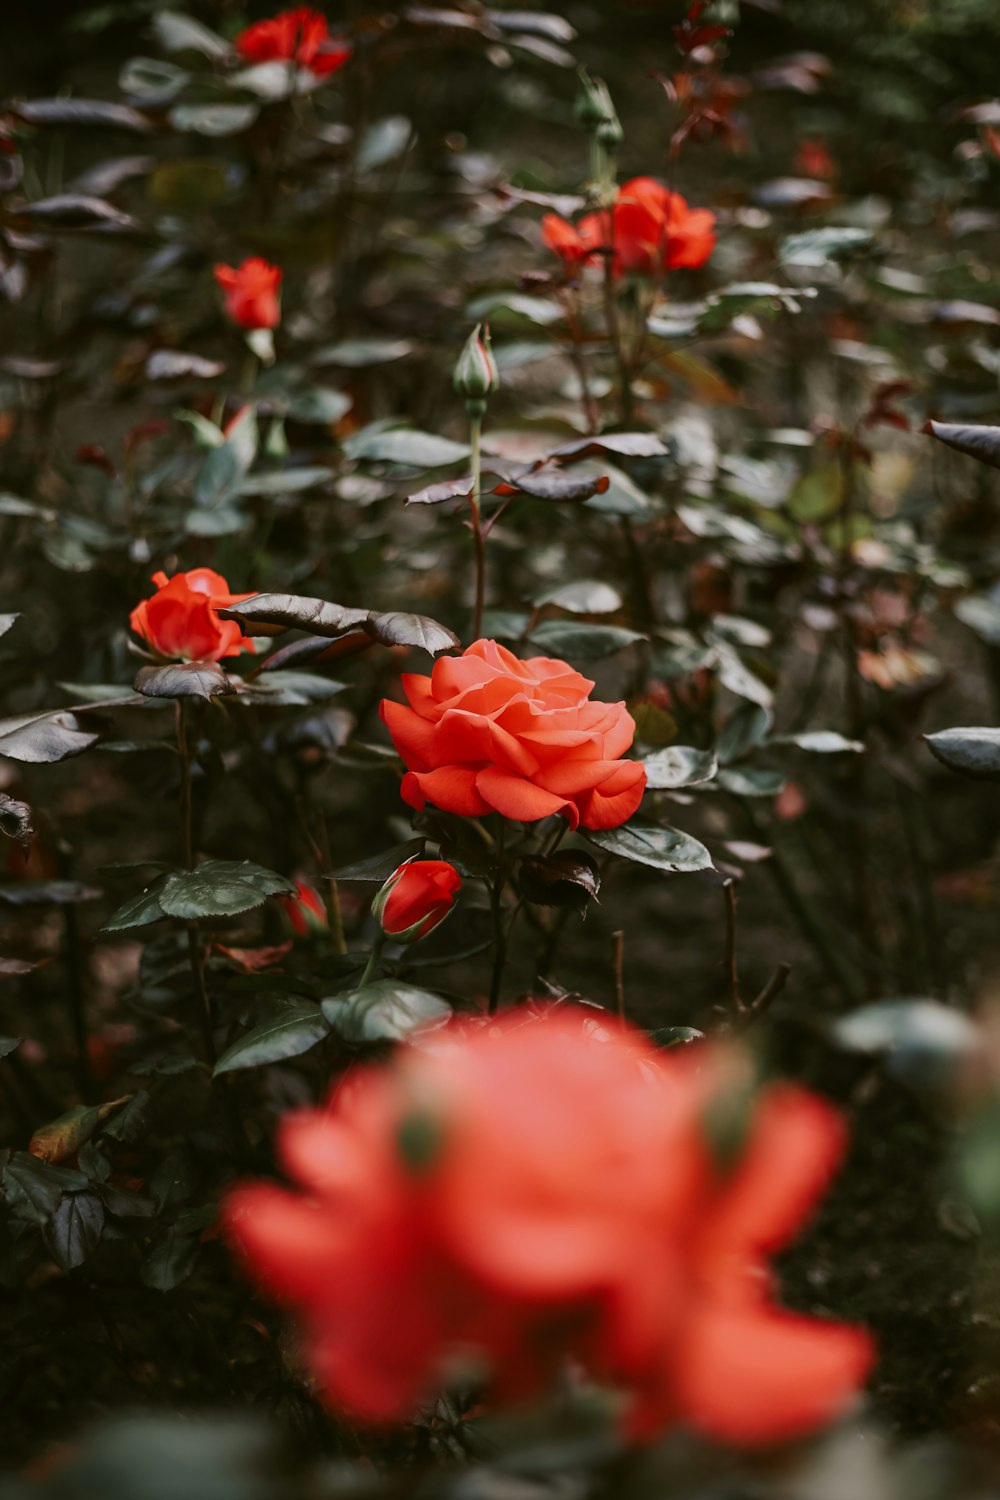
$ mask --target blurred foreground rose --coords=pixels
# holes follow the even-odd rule
[[[328,914],[322,897],[317,889],[307,880],[296,880],[296,895],[279,898],[277,904],[281,911],[286,928],[297,938],[316,936],[328,929]]]
[[[358,1069],[333,1095],[329,1108],[292,1114],[281,1128],[280,1157],[299,1192],[264,1183],[239,1186],[225,1205],[227,1230],[262,1287],[298,1310],[308,1358],[329,1402],[373,1423],[403,1420],[462,1357],[487,1363],[498,1400],[537,1396],[570,1357],[628,1394],[627,1430],[641,1440],[677,1423],[741,1445],[791,1439],[841,1413],[865,1377],[873,1352],[864,1332],[783,1311],[770,1299],[774,1281],[765,1258],[793,1236],[839,1161],[844,1130],[833,1108],[795,1087],[770,1086],[740,1113],[742,1074],[736,1058],[708,1052],[696,1059],[657,1052],[641,1033],[564,1006],[533,1016],[511,1011],[496,1024],[459,1023],[381,1068]],[[721,1113],[741,1121],[719,1146]]]
[[[450,863],[439,860],[419,860],[399,867],[381,889],[373,904],[372,911],[387,936],[399,941],[415,941],[428,935],[449,915],[462,882],[457,870]]]
[[[226,313],[235,324],[246,329],[274,329],[281,320],[278,292],[283,276],[282,270],[259,257],[246,258],[236,269],[222,263],[214,267],[215,279],[224,292]]]
[[[402,680],[410,707],[384,699],[380,711],[408,771],[401,788],[405,802],[421,810],[429,801],[444,811],[478,817],[494,811],[512,819],[530,823],[558,813],[573,827],[610,828],[624,823],[640,805],[647,776],[640,764],[620,759],[632,743],[636,726],[623,703],[610,704],[588,700],[594,684],[561,660],[540,657],[522,660],[494,641],[479,640],[457,658],[439,658],[430,677],[405,674]]]
[[[255,65],[271,62],[293,62],[317,77],[325,77],[340,69],[350,58],[353,48],[343,40],[330,37],[326,19],[319,11],[306,6],[284,10],[274,17],[253,24],[238,35],[234,43],[235,50],[247,62]]]
[[[231,593],[225,577],[207,568],[196,568],[169,578],[161,570],[152,576],[158,592],[137,605],[130,615],[130,627],[160,656],[166,659],[217,660],[255,649],[253,641],[244,636],[237,622],[220,620],[216,610],[252,596]]]

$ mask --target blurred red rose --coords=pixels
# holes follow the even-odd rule
[[[823,180],[833,180],[838,174],[837,165],[827,145],[821,138],[805,137],[800,142],[794,158],[794,167],[799,174],[807,178]]]
[[[244,635],[238,622],[220,620],[216,610],[252,596],[231,593],[226,579],[209,568],[196,568],[169,578],[161,570],[152,576],[158,592],[137,605],[130,615],[130,627],[160,656],[167,659],[216,660],[255,649],[253,641]]]
[[[248,329],[274,329],[280,321],[280,306],[277,293],[283,277],[282,270],[259,257],[246,258],[237,269],[224,264],[217,264],[214,269],[215,280],[225,293],[225,306],[228,317],[238,326]]]
[[[462,882],[457,870],[448,862],[437,860],[421,860],[402,865],[393,874],[381,889],[372,907],[373,914],[380,923],[385,934],[398,940],[415,941],[427,935],[449,915]]]
[[[632,743],[636,726],[624,703],[591,702],[587,696],[595,685],[561,660],[538,657],[523,661],[495,641],[479,640],[458,657],[437,660],[430,677],[404,674],[402,682],[410,707],[384,699],[380,711],[408,771],[400,788],[405,802],[421,810],[429,801],[443,810],[470,817],[496,812],[515,820],[532,823],[557,813],[567,818],[571,827],[610,828],[624,823],[640,805],[647,775],[639,763],[620,759]]]
[[[872,1353],[864,1332],[784,1312],[772,1303],[767,1255],[792,1237],[839,1159],[843,1131],[834,1109],[798,1089],[776,1086],[748,1105],[741,1153],[723,1163],[705,1123],[717,1095],[732,1102],[733,1066],[710,1053],[702,1065],[656,1050],[642,1034],[611,1019],[562,1006],[531,1015],[516,1010],[487,1025],[460,1023],[398,1054],[390,1067],[355,1069],[325,1109],[294,1113],[281,1126],[280,1158],[301,1192],[261,1183],[238,1186],[224,1207],[227,1230],[262,1287],[297,1309],[305,1326],[309,1358],[329,1401],[370,1422],[404,1420],[460,1354],[487,1356],[499,1397],[518,1400],[536,1394],[570,1356],[631,1394],[626,1420],[633,1437],[647,1437],[673,1423],[689,1424],[722,1439],[748,1445],[794,1438],[840,1413],[863,1381]]]
[[[304,880],[296,880],[296,895],[280,898],[278,903],[288,928],[295,937],[301,938],[316,935],[328,928],[328,914],[322,897],[312,884]]]
[[[543,242],[547,248],[560,257],[564,262],[568,271],[574,271],[592,255],[592,247],[582,239],[580,234],[572,224],[555,214],[549,213],[542,218],[541,225]]]
[[[613,274],[657,275],[674,268],[698,268],[707,262],[716,246],[715,215],[708,209],[690,209],[685,199],[651,178],[636,178],[622,185],[610,215],[606,210],[584,216],[576,228],[552,214],[543,221],[543,235],[546,245],[566,261],[574,263],[605,254],[611,255]]]
[[[345,41],[330,37],[325,17],[317,10],[304,6],[283,11],[273,18],[254,23],[235,38],[234,47],[242,58],[253,65],[276,61],[294,63],[318,77],[328,76],[343,66],[352,55],[352,47]]]

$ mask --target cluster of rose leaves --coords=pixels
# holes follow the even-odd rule
[[[773,1303],[766,1257],[794,1234],[835,1166],[842,1146],[842,1121],[828,1105],[798,1089],[775,1085],[751,1102],[737,1059],[720,1051],[680,1057],[658,1051],[636,1030],[570,1007],[525,1008],[491,1021],[466,1018],[398,1053],[390,1066],[355,1069],[335,1090],[327,1108],[291,1114],[279,1133],[282,1164],[302,1191],[251,1183],[234,1190],[225,1209],[229,1233],[261,1285],[300,1314],[307,1356],[329,1402],[371,1422],[403,1421],[448,1373],[488,1374],[497,1398],[530,1399],[571,1361],[624,1392],[627,1432],[642,1439],[680,1421],[726,1441],[755,1444],[793,1437],[839,1414],[864,1379],[872,1353],[864,1332],[783,1312]],[[591,683],[562,661],[518,658],[493,641],[477,641],[462,654],[402,680],[409,706],[386,700],[381,713],[407,769],[403,800],[472,818],[494,813],[523,823],[561,815],[572,827],[613,828],[627,821],[642,800],[646,772],[626,757],[636,729],[625,705],[590,701]],[[542,236],[571,274],[602,258],[614,277],[704,265],[715,245],[714,218],[650,178],[623,185],[612,206],[572,224],[549,214]],[[217,660],[255,649],[238,624],[217,614],[242,599],[220,574],[203,567],[173,576],[155,574],[156,592],[131,613],[132,627],[160,659]],[[444,861],[419,861],[396,870],[375,904],[384,933],[406,941],[422,938],[450,912],[461,881]],[[350,47],[329,37],[323,16],[302,7],[251,27],[235,43],[248,62],[282,61],[325,77],[349,59]],[[282,270],[252,257],[215,273],[233,323],[248,330],[277,327]]]

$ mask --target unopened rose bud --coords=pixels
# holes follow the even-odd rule
[[[415,942],[426,936],[449,915],[462,880],[453,866],[445,861],[425,860],[402,865],[387,880],[373,902],[372,912],[386,936],[397,942]]]
[[[580,87],[575,103],[575,113],[582,124],[589,130],[595,130],[607,117],[606,105],[607,91],[602,81],[591,78],[586,72],[581,71],[579,76],[580,80]]]
[[[481,403],[499,386],[499,374],[492,351],[488,326],[477,324],[466,342],[455,368],[453,382],[456,392],[468,402]]]
[[[328,915],[321,896],[314,886],[306,881],[296,881],[296,895],[279,898],[279,903],[285,927],[296,938],[316,937],[328,929]]]

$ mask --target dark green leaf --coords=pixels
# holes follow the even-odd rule
[[[112,916],[104,925],[102,930],[106,932],[126,931],[132,928],[146,925],[161,919],[165,914],[160,904],[160,897],[167,879],[167,875],[161,875],[135,897],[130,898],[118,908]]]
[[[134,684],[136,691],[149,698],[198,698],[206,700],[236,691],[235,685],[217,661],[186,661],[158,666],[146,666],[139,669]]]
[[[198,1234],[184,1233],[174,1226],[167,1229],[153,1245],[143,1260],[140,1269],[140,1279],[145,1286],[157,1291],[166,1292],[172,1291],[189,1277],[195,1266],[200,1248],[200,1238]]]
[[[574,850],[560,850],[551,855],[525,858],[520,861],[517,871],[517,880],[520,891],[529,901],[542,905],[580,910],[585,910],[590,901],[597,899],[601,882],[596,860],[584,851]]]
[[[135,132],[148,133],[154,128],[149,118],[133,108],[101,100],[66,97],[15,102],[6,106],[20,119],[37,126],[67,126],[75,129],[82,126],[92,126],[123,129]]]
[[[784,787],[786,780],[784,773],[771,769],[746,766],[737,766],[721,769],[718,774],[718,785],[732,795],[744,797],[765,797],[776,796]]]
[[[610,614],[622,608],[623,600],[617,589],[603,581],[587,579],[561,585],[544,592],[532,601],[536,608],[551,605],[573,614],[593,615]]]
[[[833,1025],[833,1034],[842,1047],[866,1054],[885,1054],[888,1072],[908,1082],[923,1086],[934,1086],[945,1083],[965,1059],[985,1046],[985,1041],[978,1027],[964,1012],[925,998],[907,998],[877,1002],[864,1006],[839,1020]]]
[[[534,627],[528,638],[531,645],[548,655],[564,659],[587,661],[601,659],[645,639],[642,634],[620,626],[589,624],[560,620],[548,620]]]
[[[159,898],[160,907],[167,915],[183,920],[236,915],[260,905],[270,895],[295,895],[294,881],[249,861],[229,861],[207,860],[192,871],[176,872],[167,876]]]
[[[410,429],[397,427],[386,429],[365,428],[344,443],[344,451],[351,460],[393,463],[419,469],[443,467],[468,459],[471,451],[468,445],[435,435]]]
[[[972,426],[931,421],[927,423],[926,430],[934,437],[943,443],[961,453],[993,467],[1000,467],[1000,426]]]
[[[1000,780],[1000,729],[977,728],[951,728],[924,736],[929,749],[940,762],[952,770],[974,778],[989,780]]]
[[[273,1015],[244,1034],[225,1051],[215,1066],[214,1075],[261,1066],[307,1053],[329,1034],[329,1028],[321,1011],[315,1005],[286,1005],[275,1011]]]
[[[99,734],[85,729],[76,715],[68,710],[53,710],[37,714],[0,719],[0,756],[32,764],[50,764],[80,753],[96,742]]]
[[[64,1192],[88,1187],[88,1180],[83,1172],[45,1163],[26,1152],[16,1151],[7,1160],[3,1175],[4,1196],[8,1204],[22,1216],[27,1217],[40,1224],[46,1223],[57,1207]]]
[[[449,1004],[436,994],[396,980],[384,979],[347,993],[326,999],[322,1003],[323,1013],[332,1028],[348,1042],[354,1045],[405,1041],[415,1033],[439,1028],[448,1022],[452,1013]]]
[[[398,867],[413,856],[423,851],[426,839],[419,837],[403,842],[386,851],[340,868],[334,872],[334,879],[347,881],[352,880],[383,884]]]
[[[699,841],[677,829],[633,821],[616,829],[587,831],[586,837],[598,847],[613,855],[667,872],[686,873],[714,868],[708,851]]]
[[[305,630],[328,639],[335,639],[361,627],[368,621],[370,611],[348,608],[312,597],[273,593],[262,593],[218,611],[220,618],[237,620],[244,624],[264,624]]]
[[[45,1242],[55,1261],[65,1270],[71,1270],[83,1264],[98,1246],[104,1224],[104,1207],[99,1198],[91,1192],[78,1192],[64,1196],[43,1230]]]
[[[461,641],[450,629],[427,617],[404,612],[371,614],[364,623],[363,630],[383,645],[416,647],[425,650],[432,656],[460,647]]]
[[[660,750],[644,758],[641,762],[647,773],[647,790],[675,789],[708,782],[717,774],[718,764],[714,751],[703,751],[690,746],[674,745]]]

